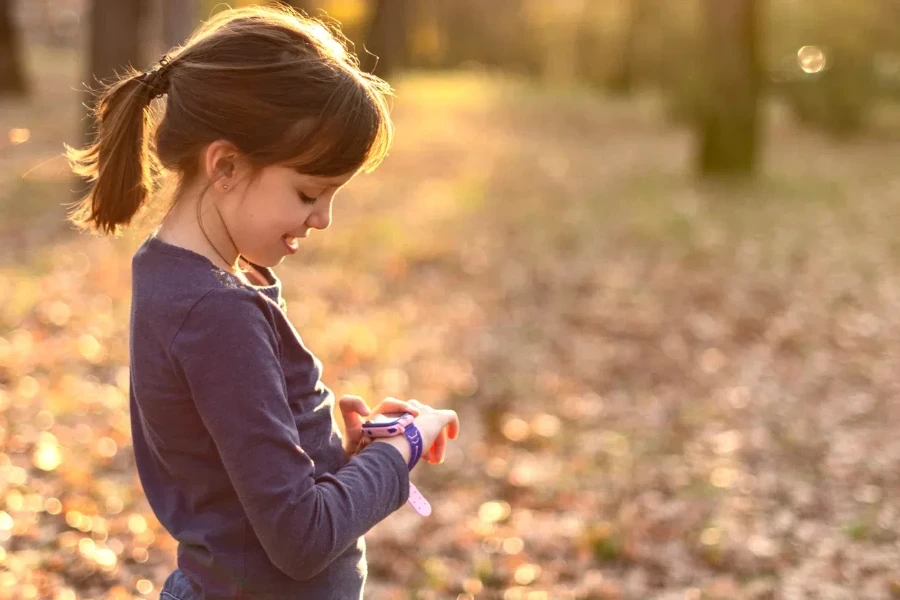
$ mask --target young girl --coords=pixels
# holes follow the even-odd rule
[[[138,473],[152,510],[178,543],[177,567],[164,583],[160,597],[166,600],[360,599],[367,575],[365,532],[408,502],[411,445],[403,435],[364,443],[361,433],[362,417],[380,412],[414,413],[429,463],[442,463],[447,437],[457,439],[459,424],[456,412],[390,398],[370,410],[361,398],[347,395],[339,402],[347,434],[343,437],[333,417],[334,395],[321,381],[322,363],[308,350],[286,315],[281,283],[272,268],[299,249],[300,239],[329,226],[335,193],[361,170],[371,171],[386,155],[393,134],[386,99],[391,89],[382,81],[359,70],[344,41],[318,22],[281,9],[254,8],[222,12],[205,24],[185,44],[146,73],[132,71],[105,90],[97,106],[98,134],[94,146],[68,152],[74,171],[94,180],[91,191],[71,217],[78,226],[116,235],[118,225],[128,225],[149,194],[159,166],[179,176],[173,204],[159,226],[134,254],[130,345],[132,437]],[[165,95],[165,114],[147,145],[151,99]]]

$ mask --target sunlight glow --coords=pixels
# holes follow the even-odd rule
[[[817,73],[822,71],[826,64],[826,58],[822,49],[816,46],[803,46],[798,51],[798,62],[802,70],[807,73]]]

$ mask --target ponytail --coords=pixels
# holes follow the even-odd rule
[[[149,150],[148,139],[151,126],[150,101],[160,93],[147,79],[147,75],[130,68],[126,75],[106,87],[102,92],[92,112],[98,126],[95,140],[83,150],[66,146],[66,154],[73,172],[87,179],[92,184],[89,191],[67,218],[81,229],[95,229],[102,233],[117,235],[117,225],[128,225],[152,191],[154,173],[159,163]]]

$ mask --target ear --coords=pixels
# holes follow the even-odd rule
[[[202,157],[203,161],[202,168],[208,180],[212,182],[213,186],[221,191],[234,187],[234,183],[239,176],[240,152],[234,144],[225,140],[216,140],[208,145]]]

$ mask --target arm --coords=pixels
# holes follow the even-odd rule
[[[169,348],[181,371],[249,520],[272,563],[289,576],[300,581],[314,577],[372,527],[408,501],[409,475],[405,460],[396,447],[378,443],[364,449],[337,472],[314,478],[314,463],[301,446],[287,396],[286,386],[280,363],[280,341],[270,320],[272,307],[248,289],[222,289],[209,292],[193,307]]]

